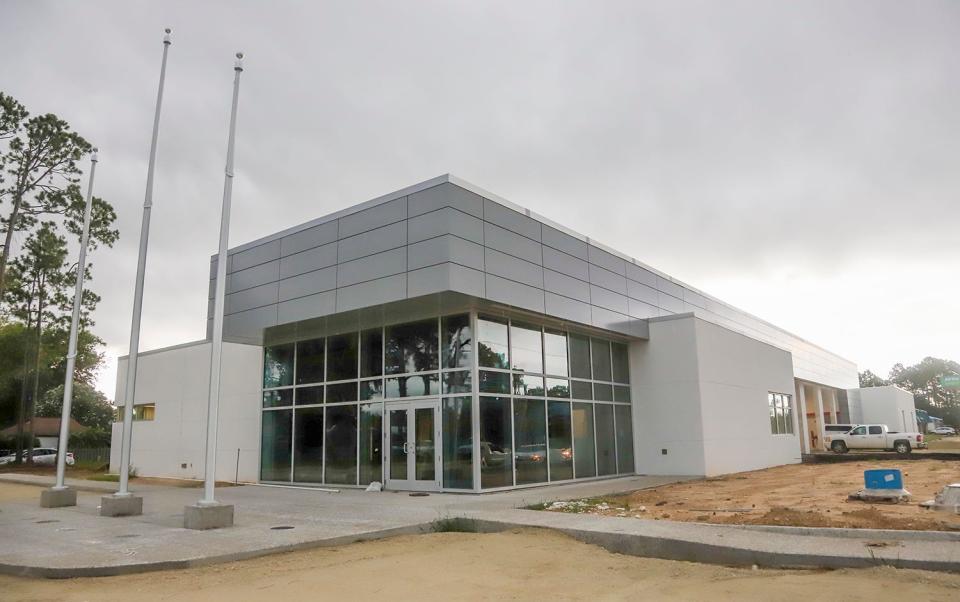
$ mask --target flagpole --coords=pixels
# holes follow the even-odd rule
[[[233,507],[217,503],[215,496],[216,462],[218,432],[218,418],[220,390],[226,274],[233,178],[234,174],[234,155],[240,76],[243,70],[243,54],[238,52],[236,56],[231,113],[230,118],[221,217],[212,334],[205,459],[205,477],[203,497],[196,506],[185,508],[185,528],[215,528],[233,525]],[[201,519],[205,509],[207,516]]]
[[[73,383],[76,359],[79,322],[82,306],[82,299],[86,262],[86,252],[88,247],[92,208],[92,197],[96,166],[98,161],[98,150],[94,148],[91,157],[91,167],[85,206],[83,227],[78,261],[74,301],[68,347],[65,382],[57,454],[56,483],[52,489],[58,493],[68,489],[65,484],[65,464],[69,433],[69,428],[72,405]],[[61,501],[70,502],[62,505],[76,505],[76,496],[74,491],[73,495],[63,496]]]
[[[171,42],[170,36],[171,30],[167,27],[163,40],[163,53],[153,126],[142,220],[129,351],[125,389],[119,485],[116,497],[131,497],[128,487],[132,436],[132,425],[136,378],[146,261],[152,205],[154,176],[159,126],[168,52]]]

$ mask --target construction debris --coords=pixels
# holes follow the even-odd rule
[[[939,493],[936,494],[934,499],[919,504],[923,507],[932,509],[960,514],[960,483],[956,483],[945,486]]]

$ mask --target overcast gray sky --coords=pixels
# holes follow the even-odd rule
[[[122,238],[115,248],[96,251],[93,288],[103,296],[95,330],[107,343],[107,364],[99,385],[113,398],[117,356],[126,353],[147,157],[164,27],[174,28],[162,120],[141,345],[146,350],[204,337],[209,257],[216,250],[233,58],[239,48],[248,54],[241,93],[231,246],[444,173],[453,173],[677,277],[884,375],[894,362],[913,363],[928,355],[960,357],[960,2],[480,2],[57,2],[2,0],[0,4],[0,87],[36,113],[55,112],[101,149],[95,192],[115,204]]]

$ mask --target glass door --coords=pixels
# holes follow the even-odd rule
[[[388,438],[389,455],[387,465],[386,487],[390,489],[403,490],[425,490],[436,491],[440,490],[440,443],[439,402],[435,400],[387,403],[388,428],[384,435]]]

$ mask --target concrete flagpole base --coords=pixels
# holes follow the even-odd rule
[[[203,530],[231,527],[234,523],[234,506],[226,504],[206,504],[199,503],[191,505],[184,506],[184,529]]]
[[[77,491],[68,487],[58,488],[53,487],[45,489],[41,492],[40,506],[43,508],[53,508],[73,506],[77,505]]]
[[[101,496],[100,516],[110,517],[133,516],[142,514],[143,502],[143,497],[131,494],[123,496],[115,495]]]

